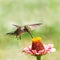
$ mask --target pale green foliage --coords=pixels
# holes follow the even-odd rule
[[[52,60],[50,59],[54,60],[58,60],[60,59],[59,54],[60,52],[58,50],[60,50],[60,0],[0,0],[0,60],[20,60],[22,56],[23,56],[22,60],[30,60],[34,59],[34,57],[30,57],[29,55],[29,57],[21,52],[23,48],[29,45],[30,43],[31,45],[31,39],[30,35],[26,33],[22,35],[22,40],[17,40],[16,37],[12,36],[7,36],[6,33],[12,31],[16,30],[15,29],[14,25],[13,27],[12,24],[16,24],[21,25],[30,24],[42,22],[43,24],[43,25],[36,29],[32,31],[32,34],[34,37],[39,36],[43,37],[43,41],[46,43],[53,43],[55,45],[56,49],[57,49],[56,53],[54,53],[50,55],[43,57],[42,60]],[[18,52],[18,53],[16,52],[17,50]]]

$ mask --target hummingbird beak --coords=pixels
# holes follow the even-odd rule
[[[32,39],[33,37],[31,33],[29,33],[31,37]]]

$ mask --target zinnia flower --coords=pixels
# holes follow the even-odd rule
[[[37,56],[37,60],[39,60],[39,58],[38,57],[46,54],[51,52],[55,52],[56,49],[55,49],[53,44],[49,44],[45,45],[42,41],[42,38],[40,37],[36,37],[38,38],[33,38],[32,41],[32,45],[23,49],[23,52],[36,56]]]

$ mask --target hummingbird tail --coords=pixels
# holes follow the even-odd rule
[[[5,33],[8,35],[14,35],[14,33]]]

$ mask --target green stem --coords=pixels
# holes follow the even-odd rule
[[[36,56],[36,58],[37,60],[41,60],[41,56]]]

